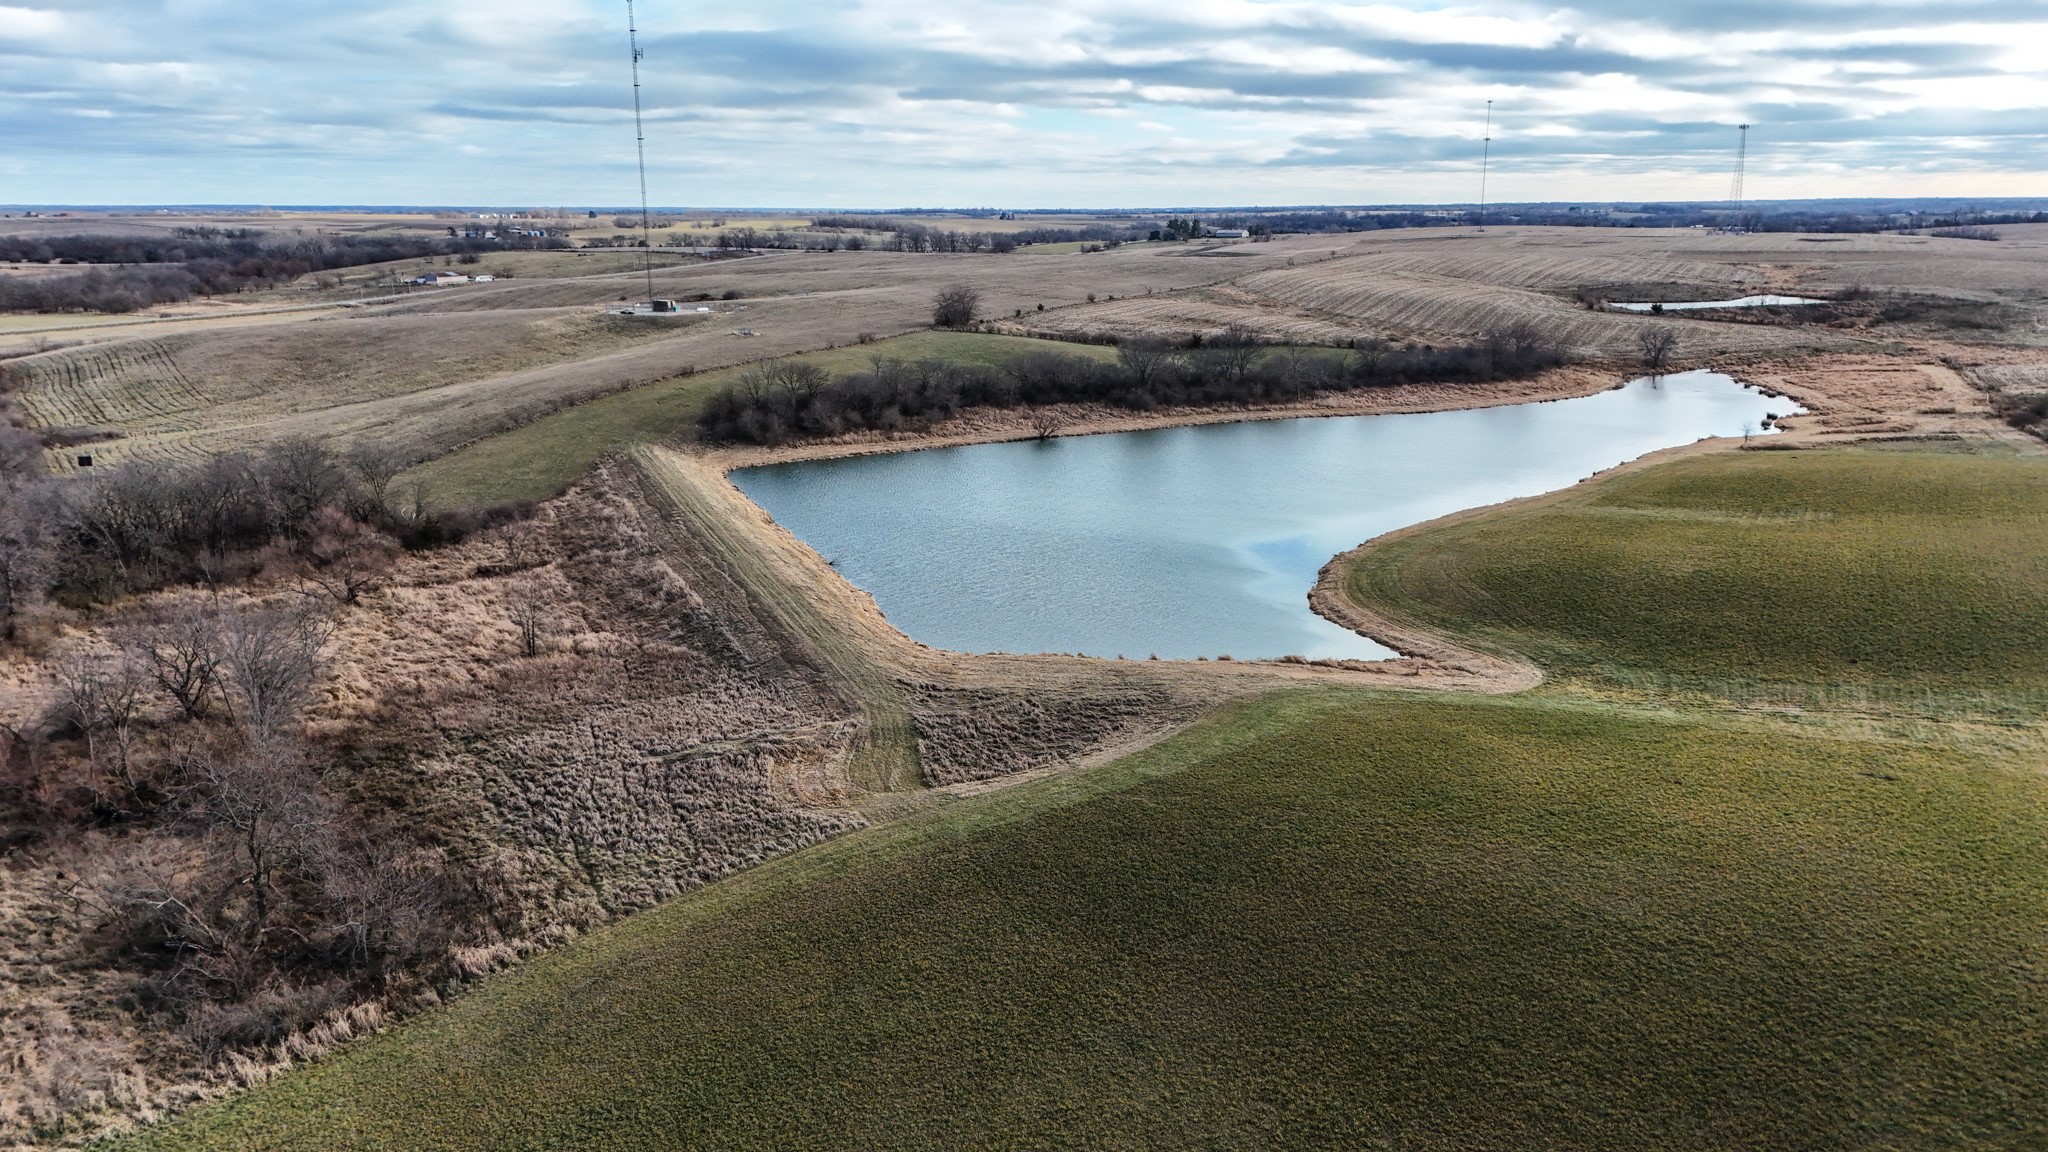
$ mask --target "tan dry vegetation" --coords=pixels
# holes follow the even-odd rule
[[[29,357],[13,362],[19,406],[31,427],[118,431],[122,438],[102,449],[111,458],[178,458],[308,434],[338,437],[369,434],[375,426],[361,422],[379,403],[532,366],[587,361],[672,338],[688,320],[668,329],[581,311],[476,314],[432,319],[410,316],[346,317],[313,324],[257,327],[98,345]],[[661,369],[636,364],[643,373]]]
[[[1638,335],[1648,323],[1668,326],[1679,333],[1682,354],[1690,363],[1831,351],[1877,350],[1908,331],[1877,334],[1794,324],[1768,325],[1671,315],[1656,317],[1590,310],[1575,298],[1582,291],[1617,300],[1639,295],[1655,299],[1734,297],[1763,292],[1822,294],[1856,289],[1915,293],[2034,307],[2048,298],[2048,265],[2040,253],[2047,240],[2000,243],[1892,236],[1852,236],[1827,244],[1792,235],[1719,236],[1696,230],[1532,229],[1471,230],[1402,230],[1336,238],[1291,267],[1251,270],[1224,284],[1169,295],[1104,301],[1022,321],[1021,327],[1067,337],[1216,331],[1231,323],[1247,323],[1274,339],[1339,343],[1366,336],[1443,342],[1513,323],[1534,323],[1585,357],[1633,359]]]
[[[787,644],[730,582],[664,545],[668,530],[650,518],[627,471],[610,465],[529,522],[411,561],[404,580],[354,612],[335,642],[337,667],[328,701],[311,719],[326,739],[371,750],[355,787],[403,804],[417,826],[441,828],[462,856],[508,878],[525,932],[595,923],[858,822],[837,779],[856,725],[830,679]],[[517,619],[526,603],[538,607],[536,654],[525,656]]]
[[[35,427],[87,424],[123,434],[97,449],[109,458],[178,458],[301,437],[379,440],[416,459],[429,458],[557,408],[690,369],[705,370],[906,332],[929,325],[932,295],[945,283],[968,282],[983,288],[983,313],[1078,303],[1089,291],[1111,294],[1164,290],[1221,278],[1215,264],[1111,252],[1045,261],[880,253],[778,253],[749,259],[701,261],[657,272],[657,292],[679,296],[740,290],[744,300],[714,303],[714,314],[628,320],[597,315],[596,306],[645,295],[634,272],[463,286],[308,325],[302,312],[237,330],[149,336],[56,350],[10,361],[40,396],[27,410]],[[1287,245],[1275,243],[1264,260],[1282,264]]]
[[[770,298],[797,297],[810,303],[813,325],[839,315],[864,315],[880,324],[876,332],[929,324],[932,298],[941,287],[962,282],[980,290],[982,315],[1000,317],[1020,308],[1030,313],[1042,302],[1048,309],[1084,302],[1088,294],[1128,296],[1208,284],[1328,249],[1315,237],[1297,237],[1269,244],[1237,246],[1249,255],[1245,260],[1187,259],[1183,250],[1142,245],[1034,261],[994,255],[771,251],[753,257],[694,259],[655,267],[656,293],[682,298],[702,293],[740,292],[750,309],[758,309]],[[617,304],[619,298],[638,299],[645,295],[645,280],[637,270],[587,277],[513,281],[477,286],[420,300],[418,309],[437,311]]]

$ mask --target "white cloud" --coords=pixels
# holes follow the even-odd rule
[[[2048,23],[1982,0],[1876,3],[1592,0],[1552,7],[1516,0],[1400,4],[1302,0],[952,0],[860,0],[835,7],[799,0],[704,6],[643,2],[644,77],[656,198],[704,204],[1353,202],[1464,197],[1485,99],[1496,99],[1496,175],[1518,198],[1706,197],[1725,184],[1729,124],[1752,120],[1760,190],[1834,186],[1845,195],[1901,189],[1947,167],[1956,195],[2042,179],[2048,78]],[[359,0],[347,5],[276,5],[247,0],[69,0],[63,11],[0,5],[0,118],[13,197],[82,202],[177,200],[320,202],[406,199],[423,184],[478,202],[617,203],[630,198],[632,146],[623,8],[609,0]]]

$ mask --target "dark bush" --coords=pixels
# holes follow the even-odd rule
[[[467,256],[514,247],[568,247],[560,237],[510,237],[495,240],[431,237],[327,236],[274,241],[252,230],[182,229],[162,238],[86,235],[47,238],[0,237],[0,261],[101,265],[79,275],[28,280],[0,276],[0,311],[92,311],[120,313],[201,296],[213,296],[288,283],[308,273],[425,257]]]
[[[933,325],[942,328],[963,328],[973,323],[980,300],[978,290],[966,285],[952,285],[941,290],[934,299],[933,316]]]

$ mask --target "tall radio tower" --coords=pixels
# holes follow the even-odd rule
[[[1478,230],[1484,232],[1485,223],[1487,176],[1490,153],[1490,128],[1491,108],[1493,101],[1489,99],[1486,103],[1486,126],[1483,138],[1481,195],[1479,203]]]
[[[637,46],[637,31],[633,0],[626,0],[629,20],[629,45],[631,52],[631,62],[641,209],[643,232],[643,264],[649,301],[653,300],[651,222],[648,203],[641,93],[638,65],[643,55]]]
[[[1734,226],[1739,230],[1742,226],[1742,215],[1744,200],[1744,189],[1746,158],[1746,137],[1751,125],[1745,123],[1738,126],[1739,130],[1738,154],[1731,183],[1730,199],[1734,213]]]

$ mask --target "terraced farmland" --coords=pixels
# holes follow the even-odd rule
[[[673,340],[686,321],[663,327],[584,311],[479,314],[457,318],[381,316],[203,332],[87,346],[13,361],[13,373],[21,381],[18,402],[32,427],[117,431],[122,437],[109,456],[176,457],[296,434],[345,435],[382,401],[398,400],[537,365],[573,365]],[[574,396],[582,379],[602,387],[603,373],[568,370],[557,393]]]
[[[1441,342],[1489,328],[1526,321],[1554,334],[1585,356],[1632,359],[1645,325],[1666,325],[1679,334],[1683,356],[1721,361],[1879,347],[1883,338],[1808,326],[1764,326],[1671,316],[1654,318],[1588,311],[1576,298],[1581,291],[1610,298],[1697,299],[1764,291],[1824,294],[1852,289],[1992,301],[2038,311],[2048,300],[2048,226],[2025,226],[2010,244],[1889,236],[1828,237],[1719,236],[1696,232],[1571,229],[1416,230],[1340,237],[1318,249],[1307,246],[1291,266],[1248,270],[1227,284],[1178,294],[1095,302],[1021,324],[1070,336],[1212,331],[1232,322],[1246,323],[1276,338],[1346,341],[1365,335]],[[1984,339],[2024,342],[2034,337],[2023,325],[2006,336],[1983,334]]]

